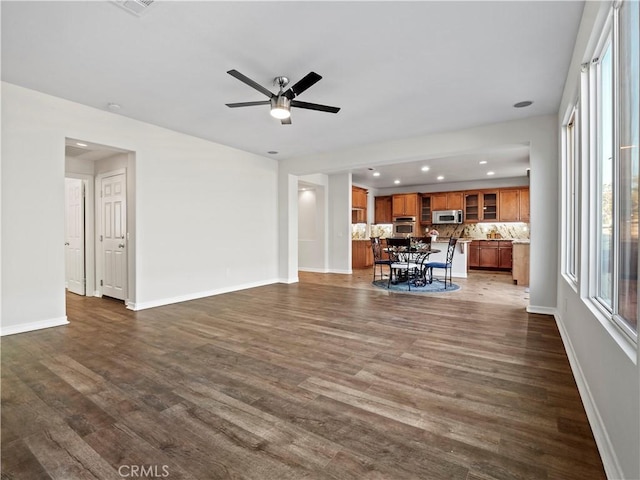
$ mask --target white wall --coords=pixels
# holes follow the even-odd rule
[[[330,175],[328,192],[329,208],[328,230],[329,234],[329,268],[331,272],[348,274],[352,273],[352,250],[351,227],[351,192],[352,182],[350,173]]]
[[[557,269],[557,300],[558,308],[556,319],[571,362],[572,367],[609,479],[640,479],[640,370],[638,366],[638,345],[629,340],[605,318],[590,306],[586,284],[592,267],[586,259],[581,262],[581,283],[578,292],[561,273],[561,268]],[[582,21],[560,107],[557,129],[561,129],[563,116],[578,97],[581,64],[589,61],[593,54],[596,37],[601,30],[605,14],[611,6],[610,2],[586,2]],[[583,238],[587,237],[588,229],[589,211],[585,209],[583,213]],[[589,191],[583,190],[583,199],[588,199]]]
[[[531,254],[532,262],[530,276],[530,312],[553,313],[556,306],[556,288],[558,215],[557,176],[558,151],[557,146],[557,118],[550,115],[497,124],[487,125],[462,130],[388,142],[324,154],[318,154],[282,161],[280,165],[281,175],[300,175],[344,172],[356,167],[369,167],[451,155],[458,155],[506,144],[516,144],[529,145],[531,172],[530,188],[531,202]],[[286,258],[281,257],[281,276],[286,277],[288,273],[297,271],[296,258],[290,256]],[[290,224],[282,223],[280,227],[280,237],[288,235]],[[332,209],[330,214],[343,214],[340,209]],[[331,252],[335,257],[346,252]],[[288,207],[281,203],[281,212]],[[330,216],[329,223],[333,222]]]
[[[328,272],[328,234],[326,222],[328,207],[327,190],[329,178],[325,175],[311,175],[298,178],[300,182],[307,190],[298,190],[298,269],[303,271],[320,272]]]
[[[136,152],[135,191],[136,235],[136,282],[133,308],[143,308],[277,281],[278,276],[277,199],[278,165],[276,161],[74,103],[2,82],[2,333],[6,334],[65,322],[64,277],[64,209],[65,137],[80,138],[103,145],[110,145]],[[259,241],[260,255],[246,254],[256,248],[256,237]]]

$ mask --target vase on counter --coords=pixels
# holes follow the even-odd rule
[[[431,235],[431,239],[432,243],[437,241],[437,235]]]

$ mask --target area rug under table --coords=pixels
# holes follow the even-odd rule
[[[447,289],[444,288],[444,282],[437,280],[430,284],[428,283],[423,286],[419,286],[411,285],[410,291],[407,282],[402,282],[395,284],[388,285],[388,280],[384,279],[385,280],[377,280],[371,283],[376,287],[390,291],[400,293],[413,293],[417,294],[426,293],[443,293],[454,292],[460,290],[460,286],[456,284],[449,284],[447,281]]]

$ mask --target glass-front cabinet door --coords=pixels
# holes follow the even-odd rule
[[[432,222],[431,196],[425,195],[421,197],[420,222],[424,224],[431,224]]]
[[[471,223],[475,222],[492,221],[498,221],[498,193],[497,192],[481,192],[465,193],[464,204],[465,222]]]
[[[465,193],[464,209],[465,217],[465,222],[477,222],[481,220],[480,199],[480,193]]]
[[[497,192],[493,193],[483,193],[482,198],[483,209],[482,210],[482,221],[498,221],[498,197]]]

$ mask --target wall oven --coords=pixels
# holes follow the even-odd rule
[[[409,237],[416,236],[417,232],[417,225],[415,217],[394,217],[393,222],[393,237]]]

